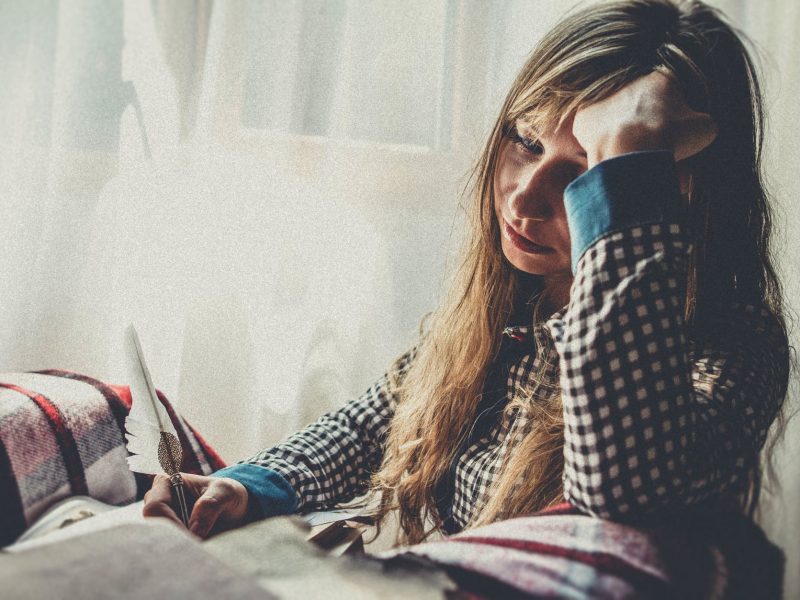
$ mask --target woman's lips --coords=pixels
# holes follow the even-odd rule
[[[513,245],[522,251],[527,253],[538,254],[549,253],[554,251],[553,249],[548,247],[537,244],[516,232],[504,219],[503,221],[503,225],[506,236]]]

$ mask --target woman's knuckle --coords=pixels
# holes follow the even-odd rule
[[[149,504],[145,504],[143,508],[143,516],[159,516],[161,513],[160,506],[156,503],[151,503]]]
[[[212,487],[221,494],[230,494],[233,492],[234,488],[232,481],[229,479],[221,478],[212,483],[210,487]]]
[[[208,513],[212,513],[219,510],[220,502],[219,498],[214,495],[208,494],[200,497],[197,501],[195,506],[200,512],[200,514]]]

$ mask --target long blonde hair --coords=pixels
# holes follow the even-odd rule
[[[488,369],[498,354],[500,335],[512,312],[521,277],[503,257],[494,209],[493,182],[500,144],[509,127],[520,117],[546,130],[582,105],[607,97],[628,83],[656,69],[676,76],[691,107],[711,114],[721,130],[714,144],[691,160],[695,175],[689,209],[694,239],[687,277],[685,317],[692,340],[715,335],[705,326],[719,302],[733,297],[766,304],[783,324],[781,290],[769,255],[770,213],[760,167],[763,121],[761,96],[752,62],[739,36],[716,11],[697,1],[617,0],[586,8],[568,16],[539,42],[511,87],[473,174],[469,229],[461,262],[447,296],[425,332],[414,363],[398,387],[399,402],[386,439],[384,461],[372,480],[372,489],[381,494],[380,519],[393,509],[399,510],[400,542],[418,543],[441,525],[434,496],[435,485],[445,476],[474,419]],[[563,413],[559,391],[541,389],[542,377],[513,402],[525,409],[529,422],[521,440],[508,453],[486,502],[473,517],[472,525],[539,510],[562,500],[563,442]],[[758,499],[759,473],[755,473],[747,503],[752,507]]]

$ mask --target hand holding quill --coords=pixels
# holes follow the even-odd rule
[[[182,460],[182,449],[176,431],[166,410],[158,398],[145,362],[140,340],[132,324],[126,330],[124,343],[129,375],[129,382],[132,400],[131,408],[125,422],[127,446],[130,455],[127,459],[131,471],[140,473],[156,475],[162,472],[166,473],[169,477],[180,518],[184,525],[188,526],[189,516],[185,487],[180,471]]]

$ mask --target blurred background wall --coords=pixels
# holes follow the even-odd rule
[[[341,0],[151,0],[0,0],[0,275],[0,371],[64,367],[114,382],[123,378],[121,334],[128,321],[137,323],[156,382],[229,462],[247,456],[363,391],[415,338],[421,318],[434,308],[463,230],[459,205],[469,172],[510,82],[535,42],[569,6],[554,0],[406,0],[402,2]],[[767,171],[777,210],[776,252],[792,309],[800,310],[800,184],[796,98],[800,96],[799,5],[791,0],[712,0],[757,44],[768,101]],[[800,597],[800,423],[790,422],[779,460],[783,488],[769,497],[761,522],[787,553],[787,597]],[[790,410],[796,407],[799,389],[793,385]]]

